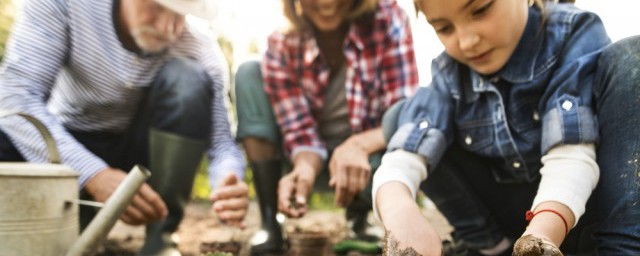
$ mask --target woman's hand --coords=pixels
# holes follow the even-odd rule
[[[210,198],[213,203],[212,207],[221,221],[225,223],[233,225],[242,228],[246,226],[243,220],[246,215],[249,201],[248,196],[248,186],[242,180],[238,180],[234,173],[230,173],[222,179],[216,189],[212,193]]]
[[[343,207],[349,205],[353,199],[355,195],[362,191],[369,183],[372,171],[369,161],[369,155],[375,152],[383,150],[386,145],[382,130],[380,127],[376,128],[352,135],[335,149],[329,162],[330,180],[329,185],[335,189],[336,205]]]
[[[335,195],[336,205],[343,207],[347,206],[360,191],[364,190],[368,183],[371,175],[371,167],[368,160],[369,155],[362,147],[358,145],[352,140],[347,140],[336,148],[333,153],[329,163],[330,178],[329,185],[335,189]]]
[[[302,217],[307,211],[307,200],[312,190],[316,175],[316,171],[308,165],[300,164],[295,166],[292,172],[280,179],[278,187],[278,205],[279,211],[290,217],[297,218]]]

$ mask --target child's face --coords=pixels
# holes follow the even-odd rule
[[[420,9],[425,15],[428,21],[433,27],[440,40],[444,44],[447,54],[460,62],[467,65],[478,73],[487,75],[495,73],[504,66],[514,51],[524,30],[528,15],[528,7],[527,0],[419,0]]]

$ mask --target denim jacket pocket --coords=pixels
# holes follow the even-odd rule
[[[494,123],[490,120],[481,120],[469,123],[459,124],[458,129],[457,139],[460,145],[468,151],[483,155],[488,155],[491,153],[492,145],[494,141]]]
[[[525,139],[530,142],[539,142],[541,137],[541,133],[540,135],[542,125],[541,120],[541,115],[537,109],[537,102],[527,102],[514,109],[510,115],[509,125],[516,131],[519,136]]]

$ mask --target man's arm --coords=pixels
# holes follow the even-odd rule
[[[67,7],[67,2],[58,0],[31,0],[25,2],[20,15],[16,22],[9,40],[4,61],[0,69],[0,109],[23,112],[32,115],[44,123],[54,138],[61,154],[61,159],[64,164],[69,166],[80,174],[79,180],[81,187],[99,171],[109,167],[105,162],[90,152],[70,135],[61,124],[47,109],[46,102],[49,97],[57,76],[67,56],[69,44],[69,30]],[[0,127],[9,136],[16,147],[29,162],[47,162],[45,146],[39,134],[30,124],[18,117],[0,119]]]

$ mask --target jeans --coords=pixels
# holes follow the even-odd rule
[[[150,160],[148,156],[149,146],[149,129],[152,128],[195,139],[208,139],[211,130],[213,90],[211,84],[211,79],[203,68],[196,61],[183,58],[179,58],[168,61],[159,72],[151,86],[146,89],[144,100],[140,102],[140,108],[127,131],[123,133],[99,132],[91,132],[68,130],[74,137],[89,150],[107,162],[110,167],[128,171],[136,164],[148,166]],[[0,161],[25,161],[4,132],[0,131]],[[80,215],[84,226],[94,215],[94,209],[80,206]],[[87,199],[91,198],[86,192],[82,191],[81,197]]]
[[[600,180],[594,194],[597,200],[597,213],[602,222],[595,234],[599,253],[603,255],[640,255],[640,75],[640,35],[620,41],[612,45],[603,52],[599,60],[594,92],[599,129],[600,141],[597,146],[597,160],[600,167]]]

